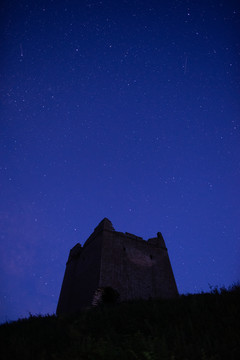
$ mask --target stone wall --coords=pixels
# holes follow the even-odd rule
[[[69,260],[67,264],[57,309],[57,314],[60,313],[76,312],[80,309],[91,305],[95,290],[98,288],[100,274],[101,252],[102,237],[100,233],[97,238],[93,238],[86,246],[84,246],[78,256]]]
[[[155,244],[144,240],[138,237],[132,237],[122,233],[116,232],[112,233],[104,230],[102,250],[102,256],[100,282],[101,287],[111,286],[118,291],[122,300],[138,298],[148,299],[150,297],[175,297],[178,293],[168,255],[167,248],[159,246],[158,238],[156,238]]]

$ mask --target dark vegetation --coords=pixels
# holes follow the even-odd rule
[[[110,305],[83,311],[75,316],[62,317],[50,316],[33,316],[0,326],[0,359],[37,359],[66,359],[113,360],[117,359],[130,360],[176,360],[181,359],[188,360],[199,359],[203,360],[232,359],[240,359],[240,285],[235,285],[228,289],[214,289],[209,293],[190,295],[183,295],[173,300],[143,300],[121,303],[114,306]]]

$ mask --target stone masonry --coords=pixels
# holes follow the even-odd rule
[[[83,247],[79,244],[75,245],[70,251],[57,308],[57,314],[73,313],[85,308],[92,306],[96,306],[102,302],[121,301],[136,299],[163,298],[170,298],[178,296],[178,292],[165,243],[160,231],[155,238],[151,238],[146,241],[139,237],[132,234],[115,231],[110,221],[105,217],[97,227],[85,243]]]

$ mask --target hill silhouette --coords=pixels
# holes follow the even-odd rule
[[[211,360],[224,359],[240,359],[240,285],[235,285],[228,289],[214,289],[209,293],[182,295],[177,299],[165,300],[141,300],[122,303],[112,306],[104,306],[83,311],[73,316],[58,317],[54,315],[40,316],[33,316],[0,326],[0,337],[1,341],[0,354],[0,359],[67,359],[112,360],[116,359],[133,360],[154,360],[207,359]]]

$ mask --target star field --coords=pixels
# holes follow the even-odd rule
[[[239,255],[240,251],[239,201],[240,195],[240,105],[239,101],[240,85],[239,67],[240,53],[240,5],[235,1],[201,1],[173,0],[166,2],[152,1],[83,1],[57,0],[33,2],[27,0],[6,2],[1,8],[2,39],[0,46],[1,55],[0,172],[1,197],[0,208],[1,231],[0,246],[0,318],[1,322],[32,314],[55,312],[69,250],[78,242],[83,243],[102,219],[108,216],[116,230],[130,232],[148,239],[161,231],[165,239],[179,292],[183,293],[209,290],[209,285],[228,286],[240,279]]]

